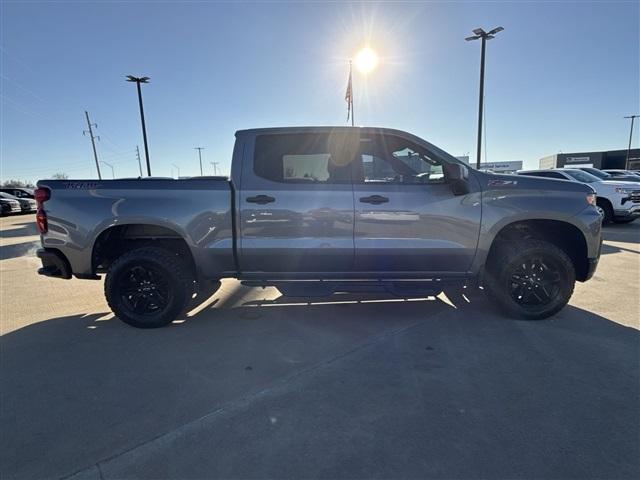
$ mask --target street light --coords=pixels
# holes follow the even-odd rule
[[[478,125],[477,152],[477,169],[480,169],[481,155],[481,136],[482,130],[483,108],[484,86],[485,47],[486,41],[495,38],[495,35],[505,29],[502,27],[497,27],[486,33],[481,27],[473,30],[474,35],[464,39],[467,41],[471,41],[481,39],[481,57],[480,80],[479,102]]]
[[[629,168],[629,162],[631,147],[633,134],[634,122],[635,118],[638,118],[640,115],[629,115],[631,116],[627,116],[623,117],[626,118],[631,119],[631,123],[629,141],[626,159],[625,165],[625,169],[628,170]]]
[[[180,170],[179,166],[175,165],[177,164],[173,164],[171,165],[177,169],[177,173],[178,173],[177,177],[180,178]]]
[[[102,163],[109,167],[111,169],[112,173],[112,178],[115,179],[114,168],[111,164],[105,161],[101,160],[100,163]]]
[[[135,77],[131,75],[126,76],[128,82],[132,82],[136,83],[137,87],[138,96],[142,127],[144,144],[148,176],[151,176],[151,173],[149,157],[147,137],[142,98],[141,89],[141,83],[148,83],[149,77]]]

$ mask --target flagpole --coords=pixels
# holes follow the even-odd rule
[[[349,77],[351,85],[351,94],[350,98],[351,104],[351,120],[352,128],[354,125],[354,104],[353,100],[354,94],[353,94],[352,73],[352,62],[350,59],[349,63],[350,69],[350,75]]]

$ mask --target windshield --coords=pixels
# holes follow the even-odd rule
[[[3,198],[7,199],[11,199],[15,200],[16,198],[15,196],[2,192],[0,192],[0,197]]]
[[[611,177],[612,176],[608,173],[604,172],[595,168],[583,168],[582,171],[586,172],[591,175],[599,178],[600,179],[607,179]]]
[[[600,180],[599,178],[584,171],[580,170],[563,170],[564,172],[572,177],[578,181],[584,183],[592,183]]]

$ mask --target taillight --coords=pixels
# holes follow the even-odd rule
[[[47,233],[48,229],[48,225],[46,213],[41,208],[37,210],[36,217],[36,224],[39,231],[41,234]]]
[[[35,199],[38,203],[38,207],[41,208],[43,203],[48,200],[50,199],[51,193],[49,189],[45,187],[40,187],[36,189],[35,188],[34,195]]]
[[[50,199],[51,193],[49,189],[45,187],[40,187],[34,190],[34,196],[37,203],[36,224],[39,232],[43,234],[48,232],[48,225],[46,212],[44,210],[43,203]]]
[[[595,206],[596,204],[596,194],[591,193],[586,196],[587,203],[590,205]]]

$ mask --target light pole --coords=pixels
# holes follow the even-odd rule
[[[629,161],[633,134],[634,122],[635,118],[639,117],[639,115],[629,115],[631,116],[626,116],[623,118],[627,118],[631,119],[630,135],[629,138],[628,148],[625,165],[625,170],[629,170]]]
[[[132,82],[136,83],[137,87],[138,96],[142,127],[144,144],[148,176],[151,176],[151,173],[149,155],[148,146],[146,130],[141,89],[141,83],[148,83],[149,77],[135,77],[131,75],[126,76],[128,82]]]
[[[177,177],[180,178],[180,170],[179,166],[175,165],[177,164],[173,164],[171,165],[177,169],[177,173],[178,173]]]
[[[114,168],[111,164],[105,161],[101,160],[100,163],[102,163],[109,167],[111,169],[112,173],[112,178],[115,179]]]
[[[203,147],[195,147],[194,149],[198,150],[199,161],[200,167],[200,173],[202,177],[203,175],[202,160],[201,155],[201,151],[205,148]]]
[[[479,101],[478,126],[477,149],[477,158],[476,156],[477,169],[480,169],[481,157],[481,144],[482,128],[483,112],[484,90],[484,77],[485,55],[486,41],[495,38],[495,34],[496,34],[505,29],[502,27],[496,27],[487,33],[481,27],[473,30],[474,35],[464,39],[467,41],[471,41],[481,39],[481,59],[480,78]]]

